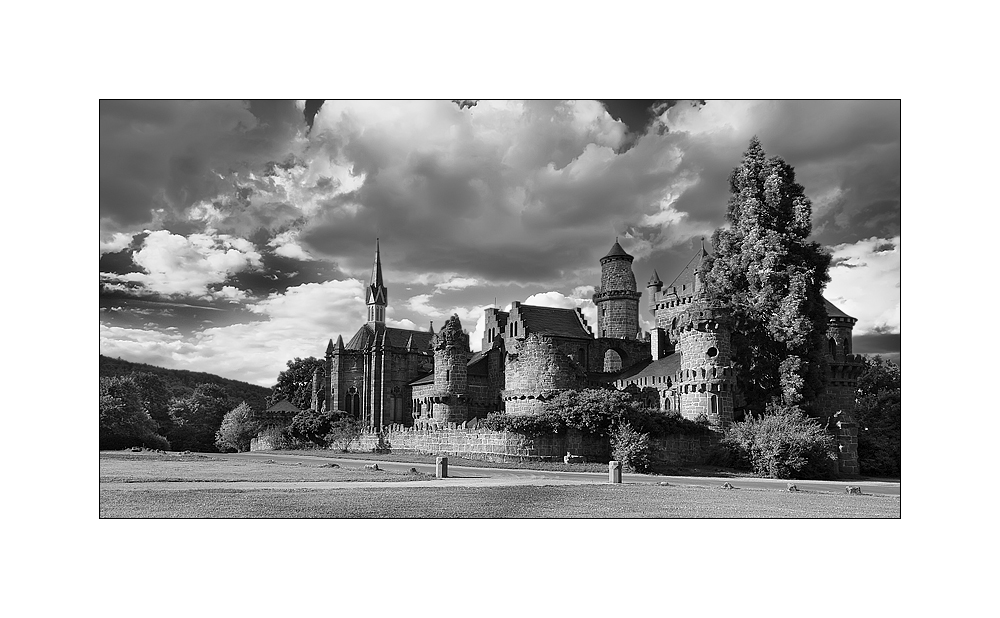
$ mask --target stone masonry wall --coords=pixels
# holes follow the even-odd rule
[[[543,400],[553,396],[560,390],[581,388],[585,385],[586,375],[581,366],[573,361],[557,347],[550,339],[532,334],[522,340],[516,340],[506,359],[505,368],[506,388],[503,392],[506,412],[512,414],[532,414],[540,412]]]
[[[702,465],[706,463],[713,450],[720,442],[721,434],[713,433],[700,436],[682,435],[671,435],[651,438],[651,444],[653,448],[653,460],[659,463],[672,466]]]
[[[383,437],[390,445],[393,452],[410,452],[426,454],[451,455],[492,462],[540,461],[545,460],[560,461],[567,452],[582,456],[588,461],[607,461],[610,454],[607,439],[588,435],[572,430],[565,434],[552,434],[540,436],[524,436],[519,434],[466,427],[452,423],[442,428],[409,428],[396,425],[384,428]],[[372,451],[378,443],[378,433],[367,429],[361,436],[357,451]]]

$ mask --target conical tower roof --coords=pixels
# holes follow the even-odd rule
[[[619,243],[617,237],[615,242],[609,251],[605,256],[601,258],[601,262],[607,259],[616,258],[624,258],[633,259],[633,257],[624,250]]]
[[[662,285],[662,281],[660,279],[656,270],[654,269],[651,277],[646,287],[653,287],[658,285]]]

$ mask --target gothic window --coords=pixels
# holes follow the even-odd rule
[[[831,357],[836,357],[836,343],[835,339],[831,337],[828,341],[829,353]]]
[[[711,412],[714,416],[718,414],[718,400],[716,395],[711,395],[710,398]]]

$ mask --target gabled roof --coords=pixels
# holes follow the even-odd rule
[[[267,408],[266,412],[292,412],[297,413],[301,411],[295,406],[287,399],[282,399],[281,401],[277,402],[268,408]]]
[[[344,347],[350,350],[364,350],[372,347],[377,335],[381,337],[384,333],[386,347],[405,349],[412,336],[413,349],[423,351],[428,350],[433,334],[428,332],[388,327],[378,323],[373,324],[369,323],[363,325]]]
[[[829,300],[824,297],[824,304],[829,318],[846,318],[857,321],[856,319],[848,315],[832,304]]]
[[[681,354],[675,352],[658,360],[646,361],[637,364],[612,377],[612,381],[624,379],[637,379],[646,377],[661,376],[673,376],[680,369],[681,359]]]
[[[555,308],[520,304],[517,310],[524,323],[526,333],[530,333],[563,337],[593,339],[593,335],[584,328],[576,309]]]

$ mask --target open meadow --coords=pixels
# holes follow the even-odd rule
[[[600,517],[735,518],[900,518],[899,496],[855,495],[831,492],[748,489],[723,490],[718,487],[644,484],[567,484],[540,478],[525,486],[501,475],[486,479],[449,479],[434,481],[428,474],[368,470],[357,464],[294,464],[231,460],[196,454],[104,452],[100,455],[100,518],[577,518]],[[382,481],[384,486],[372,486],[369,481]]]

